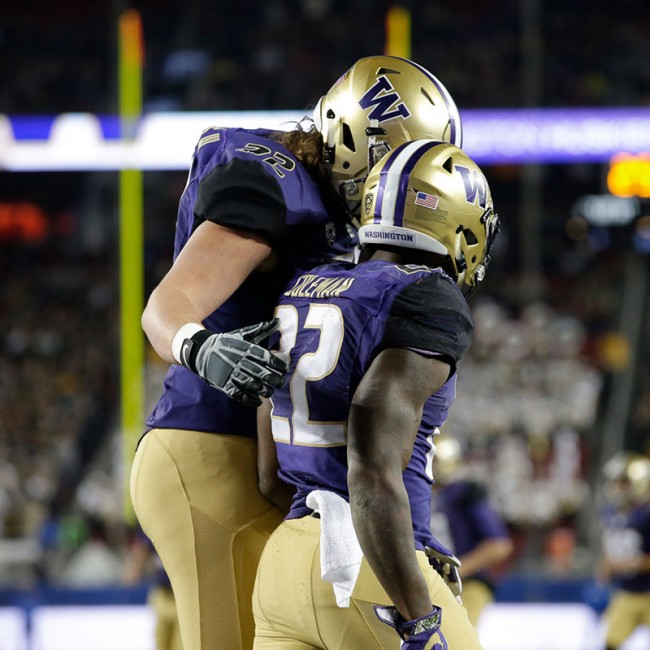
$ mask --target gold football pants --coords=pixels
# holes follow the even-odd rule
[[[148,595],[148,603],[155,615],[155,646],[156,650],[182,650],[180,631],[176,609],[175,600],[171,589],[164,587],[153,587]]]
[[[244,437],[180,430],[151,430],[142,440],[135,455],[131,476],[131,497],[136,515],[142,528],[152,541],[173,586],[184,650],[251,650],[254,634],[251,599],[257,566],[263,547],[271,533],[282,520],[282,513],[260,494],[257,484],[256,441]]]
[[[607,623],[606,642],[607,647],[619,648],[638,627],[644,625],[650,627],[650,592],[637,593],[618,590],[614,594],[604,614]]]
[[[463,581],[462,601],[471,622],[475,626],[477,626],[481,614],[486,607],[494,602],[494,597],[491,589],[482,581],[469,578]]]
[[[320,578],[320,519],[308,517],[283,522],[273,534],[267,544],[260,561],[253,599],[253,608],[256,625],[255,650],[399,650],[400,640],[394,629],[379,621],[374,611],[374,604],[390,605],[390,600],[364,559],[348,609],[336,606],[332,585]],[[442,608],[442,632],[450,650],[482,650],[475,628],[469,622],[466,611],[456,600],[442,579],[429,565],[424,552],[417,552],[418,560],[429,585],[432,603]],[[437,633],[430,642],[430,646],[437,642],[444,647]]]

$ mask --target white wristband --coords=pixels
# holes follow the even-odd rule
[[[179,364],[181,364],[180,355],[183,343],[185,339],[189,338],[199,331],[205,329],[202,325],[195,323],[186,323],[185,325],[181,326],[173,337],[171,346],[173,359]]]

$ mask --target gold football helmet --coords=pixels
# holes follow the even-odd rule
[[[446,485],[459,478],[459,472],[461,468],[462,454],[461,444],[454,438],[440,436],[440,439],[435,441],[435,452],[433,464],[433,471],[435,482],[441,485]]]
[[[371,56],[358,60],[319,101],[314,110],[314,121],[324,140],[324,159],[331,172],[333,182],[352,214],[358,215],[362,186],[369,170],[390,150],[405,142],[423,138],[432,138],[462,147],[462,128],[459,113],[451,96],[443,84],[422,66],[406,59],[390,56]]]
[[[620,451],[613,455],[603,467],[603,473],[605,480],[605,493],[610,501],[621,504],[641,501],[650,498],[650,458],[641,454],[627,451]]]
[[[381,244],[430,251],[448,257],[454,278],[460,286],[476,287],[483,278],[489,259],[489,252],[499,228],[498,216],[494,213],[491,193],[484,175],[476,164],[459,147],[434,140],[420,140],[403,144],[381,160],[370,172],[363,190],[363,205],[359,234],[360,244]]]

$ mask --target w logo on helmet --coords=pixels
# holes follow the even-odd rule
[[[467,203],[477,203],[481,208],[486,208],[488,191],[487,181],[483,175],[477,171],[459,165],[455,165],[455,169],[459,172],[462,178],[465,190]]]
[[[376,120],[380,123],[389,119],[398,117],[407,118],[411,115],[405,104],[401,101],[401,97],[394,89],[387,77],[381,75],[377,81],[363,96],[358,104],[365,110],[372,108],[372,112],[368,116],[369,120]]]

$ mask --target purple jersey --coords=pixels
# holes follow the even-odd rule
[[[269,319],[282,289],[297,269],[306,269],[332,258],[349,258],[358,240],[330,187],[322,190],[290,151],[277,141],[280,134],[266,130],[224,129],[212,128],[204,132],[196,147],[186,187],[180,201],[176,227],[174,258],[178,255],[196,228],[205,220],[262,235],[279,254],[279,266],[272,272],[251,274],[238,290],[216,311],[203,321],[206,328],[218,332],[224,332]],[[179,365],[171,365],[164,382],[162,396],[147,421],[148,428],[175,428],[256,437],[255,410],[238,404],[221,392],[209,386],[194,373]]]
[[[509,539],[508,529],[499,514],[489,505],[484,488],[478,484],[470,481],[457,481],[441,488],[436,495],[433,509],[435,513],[441,513],[445,518],[451,539],[452,547],[455,554],[460,557],[470,552],[483,541],[491,539]],[[483,574],[478,574],[471,577],[481,577],[487,581],[487,576]]]
[[[601,515],[601,520],[603,535],[602,543],[603,551],[606,555],[614,559],[627,560],[638,558],[645,555],[650,555],[650,503],[645,503],[626,510],[609,507],[605,508]],[[621,589],[632,592],[650,592],[650,571],[646,570],[636,573],[616,576],[616,584]]]
[[[319,489],[331,490],[349,500],[347,488],[347,417],[355,390],[374,359],[383,349],[408,347],[424,354],[439,355],[454,367],[469,345],[472,323],[468,306],[455,283],[439,269],[432,270],[421,266],[398,266],[387,262],[371,261],[355,266],[345,263],[329,263],[294,279],[283,294],[276,312],[282,323],[279,351],[290,363],[289,372],[283,388],[275,391],[273,398],[272,426],[281,468],[280,476],[298,490],[287,518],[298,518],[311,513],[305,502],[309,492]],[[430,530],[432,434],[444,422],[455,395],[455,373],[441,389],[426,402],[412,457],[404,474],[405,485],[409,496],[417,549],[436,544]]]

